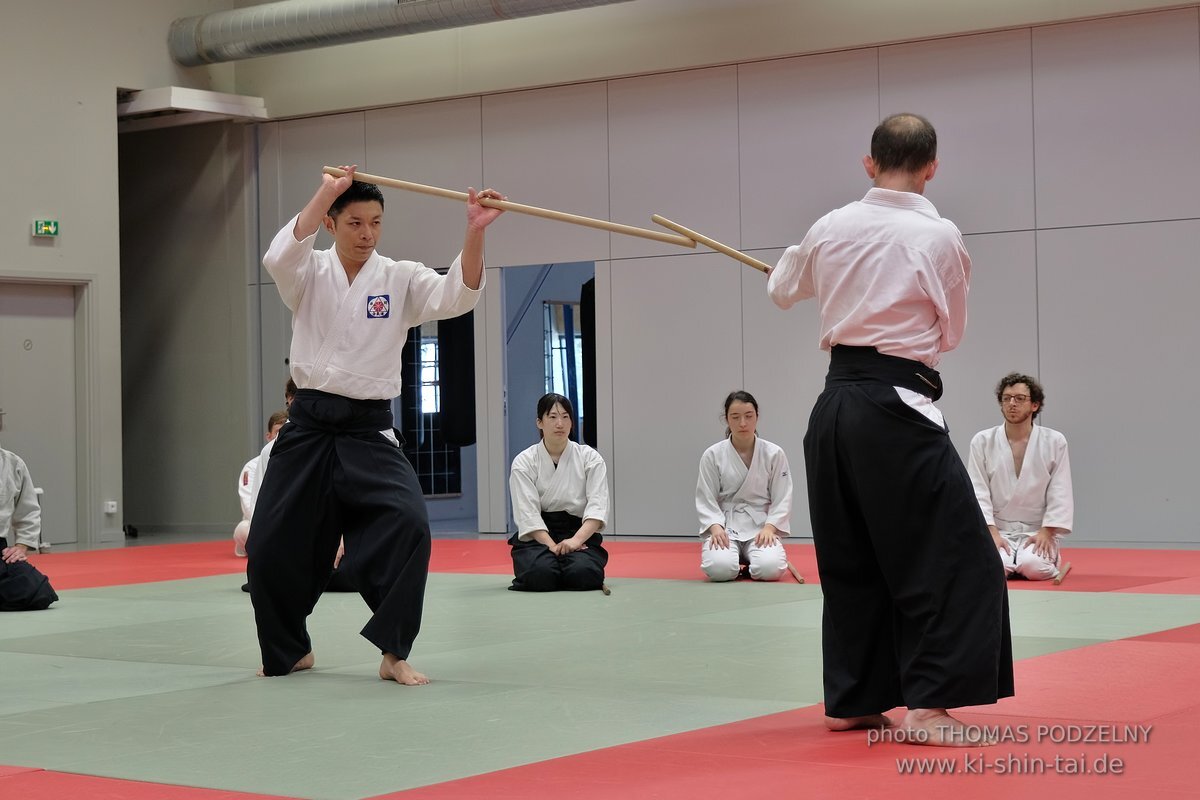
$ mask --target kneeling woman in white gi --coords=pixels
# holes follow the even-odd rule
[[[608,555],[602,546],[600,530],[604,527],[608,508],[608,492],[605,461],[595,449],[570,440],[573,416],[573,406],[565,396],[551,393],[543,396],[537,404],[537,423],[542,440],[516,456],[511,467],[510,487],[514,516],[518,530],[510,540],[515,577],[510,589],[520,591],[597,590],[602,587]]]
[[[725,399],[724,418],[727,425],[726,438],[708,448],[701,457],[696,494],[696,504],[702,538],[701,569],[710,580],[720,582],[736,579],[746,564],[753,580],[774,581],[781,577],[787,566],[787,557],[779,537],[789,534],[792,484],[787,457],[780,447],[757,436],[758,406],[753,396],[744,391],[734,391]]]

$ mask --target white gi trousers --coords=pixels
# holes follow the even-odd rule
[[[710,581],[721,582],[734,580],[738,575],[742,564],[748,565],[750,576],[753,580],[770,581],[779,580],[786,569],[787,557],[781,541],[777,539],[773,545],[764,548],[757,545],[755,540],[738,541],[731,539],[727,548],[716,548],[712,546],[712,537],[708,536],[704,541],[702,546],[701,569]]]
[[[998,529],[999,534],[1008,542],[1012,549],[1011,553],[998,548],[1007,578],[1017,575],[1031,581],[1050,580],[1058,576],[1061,561],[1061,555],[1059,547],[1059,536],[1055,534],[1052,558],[1046,559],[1034,552],[1033,548],[1026,546],[1036,531],[1017,531]]]

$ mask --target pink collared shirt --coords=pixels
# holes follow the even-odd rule
[[[820,348],[828,351],[835,344],[875,347],[879,352],[918,361],[935,368],[942,354],[957,347],[965,331],[971,262],[956,225],[940,216],[932,203],[920,194],[873,188],[862,199],[827,214],[813,225],[801,243],[787,248],[771,275],[767,286],[771,299],[784,310],[802,299],[817,297],[820,315]]]

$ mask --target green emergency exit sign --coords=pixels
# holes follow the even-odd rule
[[[58,220],[34,220],[33,225],[33,236],[38,237],[54,237],[58,235],[59,231],[59,224]]]

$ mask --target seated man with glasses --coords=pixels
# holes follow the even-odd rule
[[[1067,442],[1062,433],[1034,423],[1044,405],[1044,390],[1035,378],[1017,373],[1009,373],[996,386],[996,394],[1004,420],[1003,424],[977,433],[972,439],[968,468],[981,509],[1000,554],[1008,577],[1019,576],[1031,580],[1048,580],[1058,577],[1061,561],[1058,538],[1069,533],[1073,524],[1073,499]]]

